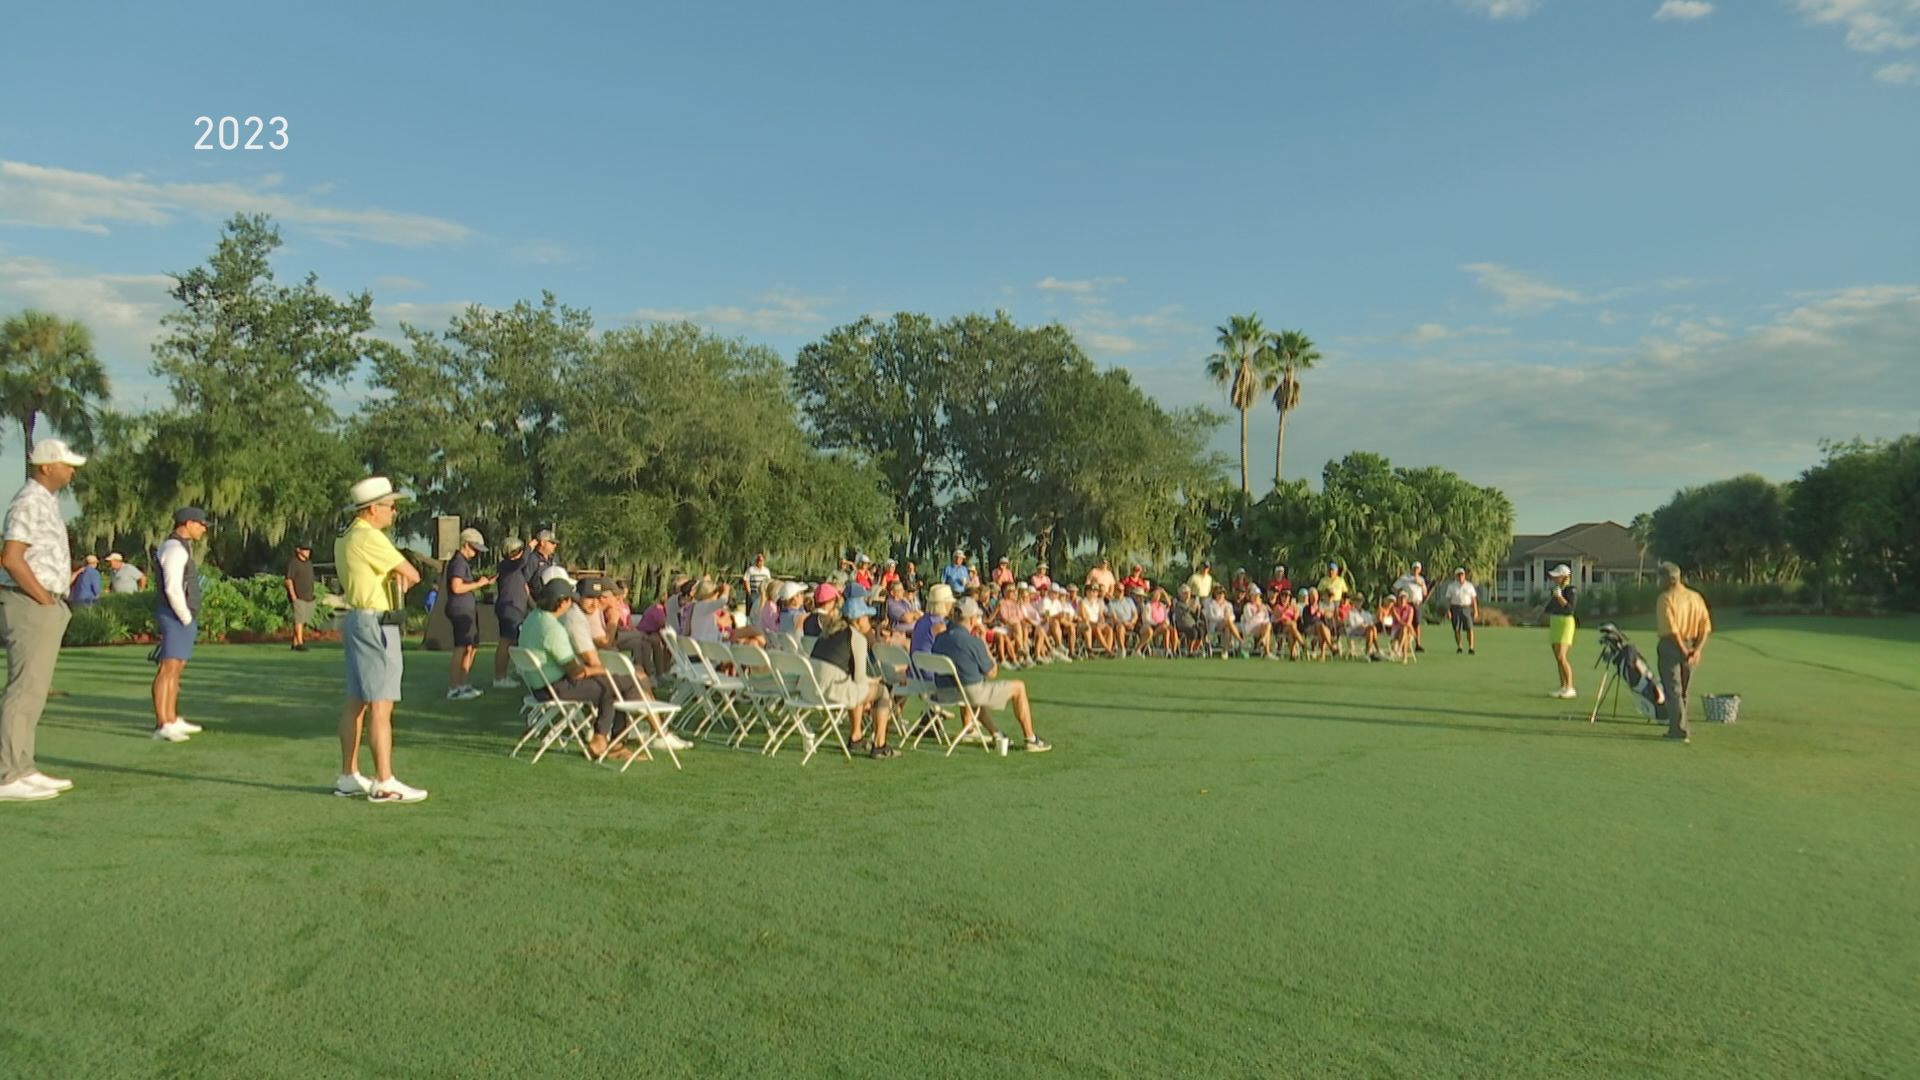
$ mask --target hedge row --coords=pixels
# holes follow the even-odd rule
[[[200,616],[200,639],[220,641],[236,634],[268,636],[292,630],[292,615],[282,576],[269,574],[230,580],[209,569],[203,576],[203,601]],[[74,607],[63,644],[84,646],[126,643],[154,633],[155,590],[150,589],[139,593],[106,595],[97,604]],[[333,611],[318,604],[310,628],[325,629],[331,626]]]

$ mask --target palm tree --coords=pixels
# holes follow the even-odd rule
[[[1240,414],[1239,446],[1241,487],[1243,497],[1251,497],[1247,453],[1247,418],[1260,388],[1260,375],[1267,349],[1268,335],[1258,315],[1231,316],[1228,323],[1217,328],[1219,351],[1206,358],[1206,370],[1208,377],[1227,390],[1231,404]]]
[[[1644,578],[1644,564],[1652,546],[1653,518],[1651,513],[1641,512],[1632,519],[1629,528],[1639,556],[1639,565],[1636,576],[1636,582]]]
[[[0,409],[20,423],[26,457],[30,453],[39,421],[43,420],[60,431],[63,436],[83,446],[91,442],[96,409],[110,395],[109,383],[104,368],[94,354],[90,334],[84,325],[44,312],[28,310],[0,323]]]
[[[1282,482],[1282,460],[1287,416],[1300,402],[1300,387],[1297,373],[1314,367],[1322,358],[1313,342],[1302,331],[1286,330],[1270,335],[1266,342],[1265,352],[1271,359],[1271,370],[1265,384],[1272,392],[1272,400],[1278,412],[1274,484],[1277,490]]]

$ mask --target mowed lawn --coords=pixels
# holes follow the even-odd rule
[[[621,774],[567,757],[509,760],[514,694],[446,703],[443,654],[412,653],[399,736],[400,776],[433,792],[424,805],[384,807],[331,797],[341,657],[335,648],[205,647],[187,672],[182,710],[209,730],[184,746],[147,739],[145,649],[68,650],[40,739],[42,764],[79,786],[53,803],[0,806],[0,1074],[54,1076],[365,1076],[604,1075],[1111,1076],[1920,1076],[1920,621],[1723,619],[1697,687],[1746,695],[1740,724],[1699,724],[1691,747],[1664,742],[1629,709],[1588,726],[1596,638],[1581,632],[1579,720],[1544,694],[1554,683],[1542,630],[1487,631],[1476,658],[1435,646],[1417,666],[1144,660],[1057,666],[1028,674],[1051,755],[912,754],[892,762],[774,759],[712,747]]]

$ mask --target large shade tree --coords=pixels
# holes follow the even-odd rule
[[[94,437],[95,417],[110,393],[108,378],[94,351],[89,331],[84,325],[43,311],[27,310],[0,322],[0,408],[20,425],[24,457],[35,441],[40,423],[44,421],[75,445],[88,446]]]

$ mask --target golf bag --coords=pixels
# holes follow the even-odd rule
[[[1608,623],[1600,627],[1601,648],[1597,666],[1621,682],[1630,691],[1635,706],[1645,718],[1658,720],[1667,720],[1664,695],[1658,676],[1639,651],[1614,624]]]

